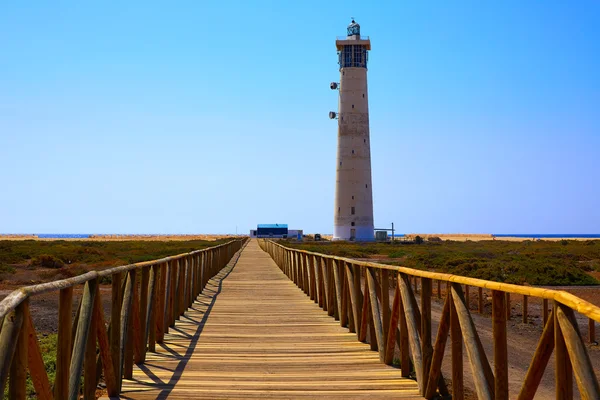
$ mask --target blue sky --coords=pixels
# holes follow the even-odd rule
[[[225,233],[246,232],[258,223],[285,223],[308,232],[332,233],[337,125],[326,116],[337,107],[337,93],[328,89],[329,82],[339,80],[334,40],[343,35],[352,15],[372,41],[369,70],[369,89],[375,222],[378,227],[394,222],[399,232],[600,233],[600,3],[593,1],[420,2],[310,1],[131,1],[121,2],[31,1],[0,4],[0,232],[41,233]]]

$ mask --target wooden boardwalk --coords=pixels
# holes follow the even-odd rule
[[[157,353],[148,353],[145,364],[134,368],[134,380],[124,380],[121,398],[129,399],[276,398],[386,398],[421,399],[416,381],[402,378],[398,369],[380,363],[378,353],[370,350],[369,345],[357,341],[356,334],[350,333],[312,301],[284,275],[267,253],[261,250],[256,241],[251,240],[237,261],[235,259],[214,278],[193,305],[167,334],[163,345],[157,345]]]

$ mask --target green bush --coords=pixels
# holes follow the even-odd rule
[[[52,255],[42,254],[35,258],[31,261],[31,265],[35,267],[51,268],[56,269],[64,267],[64,262],[60,259]]]

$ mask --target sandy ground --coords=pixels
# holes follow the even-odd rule
[[[510,241],[538,240],[538,236],[524,237],[495,237],[491,234],[408,234],[403,237],[405,238],[411,240],[418,235],[425,239],[432,237],[437,237],[443,240],[456,241],[480,241],[487,240]],[[549,241],[559,241],[564,239],[569,240],[579,240],[583,241],[592,240],[597,240],[599,239],[581,238],[568,238],[555,237],[551,238],[540,238],[540,240]],[[402,241],[402,238],[398,239]]]

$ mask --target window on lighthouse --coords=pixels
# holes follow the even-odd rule
[[[351,207],[351,215],[355,215],[355,207]]]

